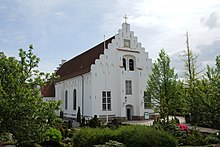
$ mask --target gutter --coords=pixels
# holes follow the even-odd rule
[[[82,118],[84,115],[84,76],[83,75],[79,75],[82,77]]]

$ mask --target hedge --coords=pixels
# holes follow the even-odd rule
[[[110,141],[108,140],[112,140],[120,142],[124,144],[128,147],[134,147],[132,146],[139,147],[162,147],[160,146],[167,147],[176,147],[177,143],[175,139],[169,134],[165,132],[159,131],[155,129],[150,127],[144,126],[134,125],[136,126],[122,126],[115,130],[111,130],[108,128],[100,129],[102,128],[82,128],[73,138],[73,145],[79,147],[87,146],[91,146],[99,144],[105,144],[103,143]]]

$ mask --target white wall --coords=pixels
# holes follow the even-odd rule
[[[91,115],[92,105],[89,105],[90,101],[91,101],[90,97],[91,93],[91,75],[92,74],[88,73],[86,74],[69,79],[59,82],[55,84],[55,99],[58,100],[62,100],[62,104],[61,108],[63,111],[65,116],[73,118],[77,118],[76,117],[79,105],[81,112],[81,114],[86,116]],[[77,105],[76,106],[76,110],[73,110],[73,90],[76,89],[76,101]],[[65,108],[65,93],[66,89],[68,92],[68,106],[66,110]],[[82,103],[82,95],[84,99],[84,105]],[[83,85],[82,83],[83,80]],[[83,90],[83,94],[82,92]],[[84,110],[83,108],[84,107]]]
[[[43,97],[43,101],[46,102],[50,101],[51,100],[55,100],[55,97]]]
[[[130,32],[129,28],[130,28],[129,24],[123,24],[122,27],[123,27],[115,37],[111,44],[109,44],[108,49],[105,50],[104,55],[101,55],[99,59],[96,60],[95,65],[92,65],[92,71],[91,69],[92,77],[92,94],[93,101],[92,105],[94,106],[93,113],[99,115],[104,115],[107,113],[104,111],[102,111],[102,97],[101,92],[104,90],[110,90],[112,95],[112,111],[108,111],[108,115],[115,115],[121,117],[126,117],[126,105],[132,105],[134,109],[133,115],[138,116],[142,116],[145,111],[143,102],[144,92],[146,88],[147,80],[148,80],[152,65],[152,60],[148,58],[148,54],[138,41],[133,32]],[[134,71],[124,70],[122,62],[122,57],[128,58],[132,58],[135,62],[135,67]],[[132,80],[132,95],[125,95],[125,84],[125,80]],[[124,44],[124,39],[130,39],[131,48],[123,48]],[[125,96],[127,97],[127,102],[128,103],[124,104],[125,100]]]
[[[95,62],[91,67],[91,72],[83,75],[59,82],[55,84],[55,100],[63,100],[62,109],[64,112],[65,116],[72,117],[76,118],[77,110],[73,109],[73,90],[76,89],[77,91],[77,108],[78,110],[78,105],[81,109],[81,112],[84,116],[91,117],[95,115],[106,115],[106,111],[102,111],[102,91],[108,90],[111,91],[111,111],[107,111],[108,115],[114,115],[118,117],[126,117],[126,105],[132,105],[134,110],[133,113],[134,116],[143,116],[144,111],[153,111],[151,110],[144,110],[144,106],[143,101],[144,93],[152,66],[152,60],[148,58],[148,54],[138,41],[138,37],[134,36],[134,32],[130,31],[130,25],[123,22],[122,27],[118,33],[112,41],[112,43],[108,44],[108,48],[104,52]],[[126,59],[132,58],[134,61],[134,71],[124,70],[122,60],[123,57],[128,58]],[[125,95],[125,80],[132,80],[132,95]],[[68,108],[69,109],[65,110],[64,99],[66,89],[68,92]],[[130,48],[124,48],[124,39],[130,39]],[[82,96],[84,100],[83,107],[82,104]],[[127,97],[127,101],[125,104],[125,97]]]

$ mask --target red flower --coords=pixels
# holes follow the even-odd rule
[[[185,132],[190,133],[189,128],[189,127],[183,124],[178,124],[178,128],[179,127],[181,131],[187,131]]]

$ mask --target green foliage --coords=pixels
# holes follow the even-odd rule
[[[103,144],[109,140],[111,139],[113,140],[111,135],[111,130],[108,128],[101,129],[99,128],[81,128],[79,132],[73,137],[73,143],[74,145],[79,147],[82,146],[90,146],[99,144]]]
[[[59,142],[62,138],[62,135],[60,131],[56,129],[51,127],[51,128],[48,129],[46,133],[47,139],[48,140],[55,141]]]
[[[97,118],[97,114],[96,116],[95,114],[93,118],[89,120],[88,125],[88,126],[94,128],[102,126],[101,125],[101,121]]]
[[[211,134],[207,136],[206,135],[205,142],[208,144],[219,144],[220,142],[220,138],[217,137],[217,135]]]
[[[220,56],[216,56],[216,66],[214,67],[207,66],[207,71],[203,76],[203,78],[200,77],[200,73],[204,70],[198,72],[198,67],[196,61],[197,63],[198,56],[193,53],[189,46],[190,46],[189,43],[188,34],[187,32],[186,39],[187,48],[186,50],[182,56],[182,58],[185,64],[185,86],[184,84],[185,90],[185,99],[187,103],[189,113],[187,115],[187,121],[188,121],[193,124],[207,127],[211,127],[215,128],[220,129],[220,90]]]
[[[148,81],[147,90],[146,94],[145,101],[150,98],[152,100],[151,103],[154,110],[160,113],[160,117],[165,120],[168,124],[169,120],[169,114],[176,115],[176,111],[178,107],[181,107],[182,102],[180,102],[182,97],[182,85],[181,81],[177,82],[177,76],[174,72],[174,68],[170,68],[170,59],[169,57],[163,49],[159,54],[159,56],[153,66],[152,73]]]
[[[115,130],[112,130],[108,128],[101,129],[99,128],[83,128],[73,137],[73,141],[74,145],[79,147],[82,146],[90,146],[98,144],[103,144],[108,141],[111,140],[117,141],[122,143],[126,146],[131,147],[135,146],[140,147],[157,147],[161,146],[168,147],[177,146],[177,143],[173,137],[165,132],[159,131],[153,128],[148,127],[144,126],[122,126]]]
[[[206,78],[205,78],[198,83],[199,87],[199,95],[201,102],[202,105],[200,106],[199,117],[199,124],[204,125],[209,127],[213,127],[219,129],[220,129],[220,98],[219,100],[220,94],[220,55],[216,57],[216,66],[211,68],[211,67],[208,66],[207,69]]]
[[[14,139],[13,134],[9,133],[1,133],[0,136],[0,145],[1,143],[1,142],[5,144],[15,144],[16,143]]]
[[[199,131],[195,129],[196,130],[190,130],[191,134],[188,136],[187,141],[187,145],[205,145],[206,144],[205,139]]]
[[[33,53],[33,47],[32,44],[27,52],[22,49],[19,50],[19,58],[18,60],[13,57],[8,57],[2,52],[0,52],[0,111],[0,133],[11,132],[15,138],[18,142],[18,144],[32,144],[35,142],[42,142],[45,138],[45,132],[49,127],[54,125],[56,118],[54,110],[59,109],[60,103],[55,102],[51,101],[47,103],[42,101],[42,97],[40,93],[39,86],[43,86],[45,82],[48,82],[55,79],[53,75],[43,73],[36,70],[39,60]]]
[[[167,132],[168,132],[174,136],[178,142],[178,145],[187,145],[188,143],[188,138],[190,134],[190,131],[187,126],[186,129],[182,128],[176,124],[168,124],[170,125],[166,126],[166,128],[165,128]],[[178,124],[181,125],[183,124]]]

